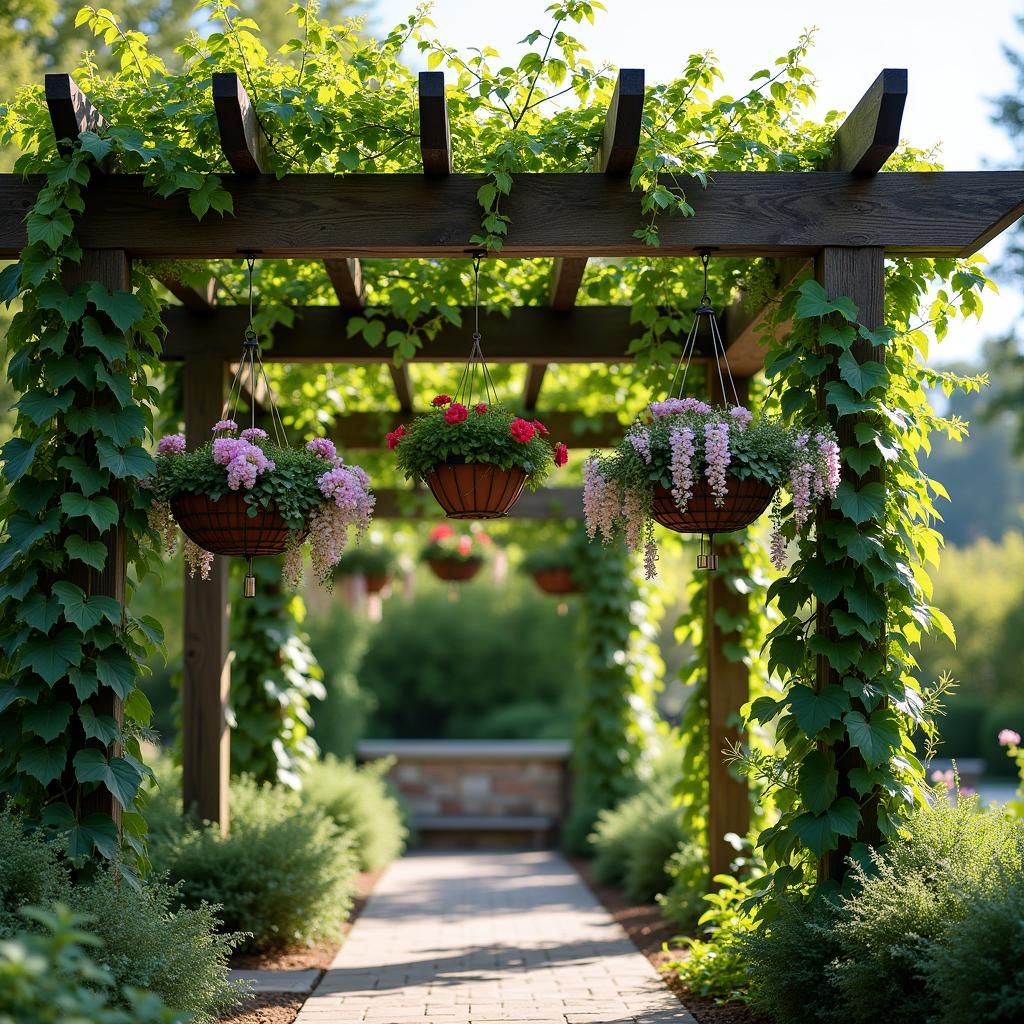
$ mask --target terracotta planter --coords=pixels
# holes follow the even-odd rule
[[[714,534],[734,531],[748,526],[761,516],[768,507],[777,489],[751,477],[740,480],[730,474],[727,478],[727,492],[722,508],[716,507],[706,478],[702,477],[694,486],[693,495],[685,512],[680,512],[670,491],[659,484],[654,487],[652,517],[660,524],[676,532]]]
[[[451,582],[463,582],[474,578],[480,570],[483,563],[481,559],[462,560],[455,558],[437,558],[428,560],[429,567],[439,579]]]
[[[546,593],[554,595],[564,595],[577,593],[581,590],[574,580],[570,569],[565,567],[535,570],[532,575],[539,588]]]
[[[364,574],[366,592],[369,594],[375,594],[380,592],[387,586],[390,581],[390,576],[387,574]]]
[[[274,506],[259,510],[256,516],[249,516],[249,507],[241,494],[229,493],[215,501],[202,494],[179,494],[170,500],[175,519],[187,537],[204,549],[217,555],[249,557],[282,554],[287,548],[292,533]]]
[[[489,463],[466,463],[462,464],[437,464],[427,476],[427,485],[450,519],[488,519],[504,516],[520,496],[526,481],[526,473],[518,466],[506,470]]]

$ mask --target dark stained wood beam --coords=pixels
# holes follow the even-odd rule
[[[630,322],[630,309],[625,306],[583,306],[567,316],[543,307],[518,307],[509,315],[481,313],[481,329],[487,340],[487,361],[497,363],[613,363],[633,361],[627,347],[641,328]],[[264,346],[262,356],[265,362],[392,363],[394,351],[382,345],[372,348],[359,338],[346,338],[347,315],[332,306],[312,306],[297,310],[294,326],[274,328],[273,341]],[[162,321],[169,330],[163,346],[163,359],[173,362],[202,353],[216,354],[226,362],[238,359],[238,342],[248,322],[248,310],[242,306],[222,306],[208,316],[197,317],[178,307],[165,309]],[[466,357],[465,329],[447,324],[417,355],[414,361],[463,363]],[[385,316],[385,331],[408,329],[405,321]],[[462,316],[471,317],[471,310],[465,309]]]
[[[661,247],[653,250],[632,235],[639,222],[639,198],[626,180],[598,174],[519,174],[505,208],[512,222],[502,256],[524,258],[562,256],[692,256],[700,248],[717,248],[719,255],[748,256],[812,255],[823,247],[874,246],[892,255],[955,256],[970,255],[1024,213],[1024,171],[892,172],[865,179],[840,172],[720,172],[705,189],[691,181],[687,193],[696,216],[665,218],[661,225]],[[415,257],[464,259],[468,239],[478,228],[477,190],[483,178],[455,173],[439,181],[416,175],[325,175],[224,177],[233,198],[235,216],[194,218],[183,195],[163,199],[146,189],[142,176],[107,175],[89,184],[86,210],[77,220],[76,237],[83,247],[124,248],[132,258],[234,258],[253,250],[268,258]],[[0,177],[0,259],[15,259],[26,243],[25,219],[43,182],[39,176],[4,175]]]
[[[602,142],[595,161],[595,169],[611,176],[628,176],[632,170],[639,147],[644,99],[645,73],[643,69],[620,69],[606,118]]]
[[[365,307],[365,298],[361,265],[358,259],[349,257],[340,259],[325,259],[324,264],[329,278],[337,296],[339,307],[346,312],[359,312]]]
[[[507,515],[514,519],[581,519],[583,515],[582,489],[577,487],[551,487],[524,492]],[[397,489],[386,488],[375,490],[376,503],[374,511],[375,519],[443,519],[443,513],[428,490],[421,488]]]
[[[528,366],[522,404],[524,409],[529,412],[533,412],[537,407],[540,393],[546,373],[548,363],[535,363]]]
[[[100,133],[106,126],[106,121],[69,74],[61,73],[46,73],[44,87],[46,101],[55,138],[61,151],[68,152],[68,143],[74,143],[82,132]]]
[[[568,411],[535,412],[531,413],[548,427],[552,441],[561,441],[573,448],[586,450],[609,446],[621,438],[625,427],[614,413],[589,415]],[[386,442],[385,435],[403,421],[403,416],[395,412],[373,412],[344,413],[334,420],[331,436],[342,448],[354,450],[372,450],[384,447]]]
[[[413,398],[411,382],[408,370],[407,364],[403,363],[402,367],[396,367],[392,361],[388,367],[399,403],[400,413],[409,415],[413,410]]]
[[[253,176],[265,173],[271,169],[270,144],[259,122],[256,109],[236,72],[214,72],[212,78],[212,91],[222,150],[232,169],[238,175]]]
[[[192,313],[207,314],[212,312],[216,305],[216,295],[217,283],[215,278],[211,277],[202,289],[197,289],[172,276],[168,272],[157,269],[155,273],[156,279],[181,303],[182,307]]]
[[[557,257],[553,263],[550,287],[550,296],[549,303],[552,309],[562,312],[570,311],[575,305],[577,294],[585,272],[587,261],[587,257]]]
[[[831,157],[826,165],[826,170],[847,172],[856,176],[869,177],[876,174],[899,145],[902,118],[907,95],[907,69],[883,69],[866,93],[847,116],[836,133]]]
[[[444,73],[439,71],[423,71],[419,73],[418,84],[420,144],[424,175],[432,177],[442,177],[451,173],[452,165],[450,130],[445,90]]]

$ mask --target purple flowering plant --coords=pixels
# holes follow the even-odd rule
[[[161,438],[156,449],[156,474],[151,483],[150,525],[164,536],[169,551],[175,546],[176,530],[170,503],[179,494],[202,494],[214,502],[232,492],[242,495],[253,517],[273,505],[294,535],[285,559],[285,577],[295,585],[302,570],[301,545],[304,535],[310,546],[313,566],[320,581],[327,583],[346,546],[349,526],[362,535],[370,521],[375,500],[363,468],[345,464],[330,439],[317,438],[297,449],[274,443],[263,429],[252,427],[240,430],[233,420],[221,420],[214,425],[211,439],[189,452],[183,435],[175,434]],[[185,553],[190,568],[208,576],[211,556],[188,541]]]
[[[839,485],[839,449],[835,435],[826,428],[812,432],[786,426],[770,417],[756,420],[746,407],[712,406],[693,397],[655,402],[640,416],[609,455],[593,454],[584,465],[584,509],[588,536],[609,540],[621,531],[631,550],[643,550],[648,577],[653,576],[657,554],[652,515],[653,492],[657,484],[669,491],[680,510],[684,512],[698,482],[705,481],[717,507],[722,507],[728,498],[730,478],[754,478],[774,488],[786,488],[792,500],[788,510],[795,528],[799,532],[811,518],[815,505],[833,498]],[[778,492],[773,503],[772,559],[780,569],[784,564],[785,546],[782,531],[785,510]]]

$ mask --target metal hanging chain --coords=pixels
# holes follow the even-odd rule
[[[669,389],[669,397],[683,397],[687,375],[695,352],[701,318],[707,317],[712,344],[712,357],[717,368],[723,402],[728,402],[730,390],[735,407],[741,405],[735,383],[729,367],[726,350],[709,296],[708,287],[708,277],[710,253],[705,250],[700,253],[703,269],[703,293],[674,372]],[[682,374],[677,391],[676,384],[681,370]],[[729,384],[729,390],[726,389],[726,377]]]
[[[454,398],[466,406],[472,405],[478,371],[480,375],[486,401],[492,404],[497,404],[497,392],[482,352],[479,316],[480,312],[480,299],[479,295],[480,271],[483,254],[477,251],[473,256],[474,290],[474,329],[470,354],[461,376]]]

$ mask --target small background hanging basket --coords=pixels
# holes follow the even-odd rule
[[[565,595],[579,593],[581,589],[574,579],[570,568],[566,567],[539,569],[532,572],[533,578],[539,588],[546,593],[553,595]]]
[[[489,519],[504,516],[518,499],[525,485],[526,473],[520,466],[505,470],[491,463],[439,464],[427,475],[427,483],[432,493],[449,518],[458,519]]]
[[[449,582],[464,582],[470,580],[476,576],[482,567],[482,559],[434,558],[427,561],[430,568],[439,579]]]
[[[171,507],[175,519],[186,536],[200,547],[216,555],[251,558],[261,556],[282,554],[288,548],[292,533],[274,506],[259,510],[255,516],[248,515],[250,507],[241,494],[229,493],[214,501],[205,495],[181,493],[171,498]],[[298,542],[305,537],[304,531],[294,537]]]
[[[653,491],[652,516],[656,522],[675,532],[686,533],[701,533],[711,535],[734,531],[748,526],[759,518],[769,506],[776,492],[777,488],[751,477],[740,479],[730,474],[727,477],[727,490],[722,507],[716,507],[707,479],[703,478],[695,484],[692,496],[685,511],[680,511],[670,491],[660,484],[655,485]]]
[[[379,593],[389,584],[391,577],[387,574],[364,574],[365,589],[368,594],[374,594]]]

